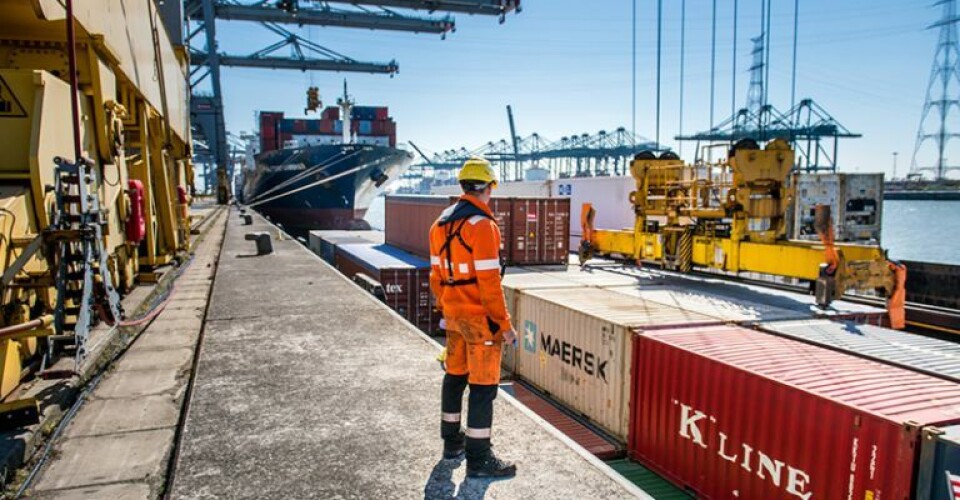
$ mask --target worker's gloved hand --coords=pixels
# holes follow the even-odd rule
[[[504,332],[503,337],[505,343],[512,345],[516,345],[517,333],[513,328],[508,331]]]

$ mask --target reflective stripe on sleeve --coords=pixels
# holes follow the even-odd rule
[[[477,439],[491,439],[491,428],[483,428],[479,429],[467,427],[465,433],[466,437]]]
[[[447,413],[443,412],[442,415],[442,421],[446,422],[457,423],[461,421],[461,413]]]
[[[430,262],[432,266],[440,266],[441,261],[439,257],[437,256],[430,256]]]
[[[499,259],[486,259],[482,260],[474,260],[474,266],[477,271],[496,270],[500,270],[500,263]]]

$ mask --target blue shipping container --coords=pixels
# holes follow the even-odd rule
[[[343,121],[341,120],[336,120],[334,123],[334,132],[339,134],[342,133],[343,129]]]
[[[368,120],[360,120],[359,123],[359,133],[362,135],[368,135],[372,133],[372,122]]]
[[[917,473],[917,485],[914,499],[919,500],[954,500],[960,492],[960,426],[953,426],[942,429],[930,428],[923,430],[919,466]]]

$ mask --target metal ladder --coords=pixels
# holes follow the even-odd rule
[[[108,262],[108,255],[103,246],[103,226],[106,222],[98,193],[89,187],[97,184],[91,161],[82,159],[73,164],[57,156],[55,163],[55,183],[54,188],[56,208],[52,215],[51,225],[43,234],[50,251],[49,256],[55,264],[56,302],[54,313],[54,326],[57,334],[51,337],[43,364],[48,367],[58,349],[74,348],[77,371],[87,356],[91,328],[101,320],[111,323],[122,319],[123,313],[118,293],[113,285]]]

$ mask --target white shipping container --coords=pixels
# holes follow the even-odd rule
[[[598,288],[546,288],[515,291],[516,297],[516,311],[514,322],[519,334],[515,363],[515,374],[545,392],[570,409],[583,415],[618,439],[626,440],[629,422],[629,404],[632,343],[633,332],[659,328],[714,324],[719,322],[707,316]]]
[[[582,234],[581,223],[581,209],[584,202],[592,203],[597,215],[593,225],[599,229],[633,229],[636,218],[629,194],[636,190],[636,183],[632,176],[617,176],[615,177],[589,177],[561,179],[552,182],[552,197],[567,197],[571,199],[570,219],[571,231],[570,249],[578,250]]]
[[[809,241],[820,241],[814,227],[815,208],[818,204],[830,206],[836,241],[859,242],[879,244],[881,231],[883,196],[883,174],[802,174],[795,177],[796,199],[791,231],[791,238]]]

